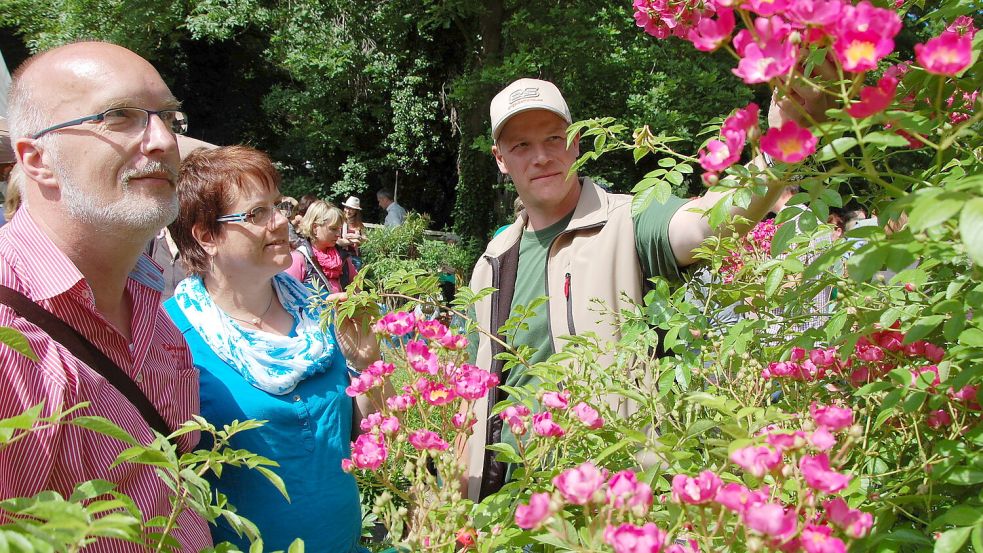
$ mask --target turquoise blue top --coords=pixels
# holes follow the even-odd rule
[[[358,490],[354,478],[340,469],[341,460],[349,457],[353,410],[352,401],[344,392],[350,382],[344,357],[339,348],[335,348],[330,368],[300,382],[294,390],[284,396],[269,394],[247,383],[242,376],[214,353],[188,321],[173,298],[163,304],[177,328],[184,334],[200,377],[201,415],[218,428],[235,420],[255,419],[268,421],[263,427],[243,432],[234,438],[232,445],[269,458],[280,464],[273,469],[283,480],[290,498],[290,503],[258,472],[244,468],[226,467],[220,479],[212,478],[211,484],[226,495],[239,514],[254,522],[260,530],[265,550],[286,550],[295,537],[303,538],[308,552],[360,552],[361,513]],[[221,519],[220,525],[211,527],[215,542],[229,541],[248,552],[248,538],[240,537]]]

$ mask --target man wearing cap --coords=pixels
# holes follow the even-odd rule
[[[9,101],[11,135],[19,169],[24,173],[23,206],[0,232],[0,284],[22,295],[6,293],[0,311],[0,324],[24,333],[39,360],[34,362],[5,346],[0,347],[0,418],[10,417],[41,403],[43,417],[87,401],[80,414],[105,417],[146,445],[154,439],[150,424],[164,432],[177,428],[199,411],[198,376],[182,336],[161,308],[162,271],[143,252],[149,240],[178,214],[175,184],[180,160],[175,134],[185,132],[188,119],[152,64],[125,48],[106,43],[82,42],[60,47],[30,58],[14,74]],[[42,490],[55,490],[67,498],[78,483],[93,479],[105,479],[134,500],[145,519],[170,516],[172,492],[150,466],[127,463],[111,466],[126,443],[66,423],[36,430],[0,453],[0,499],[33,495]],[[181,551],[198,551],[212,544],[207,524],[191,510],[180,514],[173,535]],[[93,552],[143,552],[147,547],[103,537],[84,549]],[[82,339],[70,339],[71,330],[62,333],[26,308],[34,304],[71,327]],[[190,450],[199,440],[196,432],[175,439],[182,451]],[[19,297],[24,303],[14,311],[10,306]]]
[[[714,191],[690,201],[671,196],[664,204],[653,202],[648,209],[632,217],[630,195],[609,194],[590,179],[569,172],[579,155],[579,136],[567,147],[566,130],[573,120],[566,102],[554,83],[535,79],[519,79],[508,86],[492,99],[490,111],[494,144],[491,150],[502,173],[510,176],[525,207],[516,222],[492,240],[475,266],[470,287],[475,290],[493,286],[498,291],[475,304],[477,321],[484,329],[498,330],[518,305],[528,305],[537,297],[548,296],[548,302],[527,319],[528,329],[516,334],[511,346],[526,345],[536,350],[529,362],[540,362],[563,347],[559,336],[591,333],[613,342],[621,338],[616,313],[642,301],[646,279],[656,276],[679,280],[680,270],[694,262],[693,250],[713,233],[706,218],[697,212],[711,208],[722,196]],[[495,453],[479,446],[503,441],[514,442],[507,426],[503,429],[499,417],[487,417],[489,407],[505,396],[496,388],[489,393],[488,401],[475,406],[479,422],[468,451],[468,496],[477,500],[497,491],[505,480],[506,466],[494,461]],[[519,367],[502,375],[503,361],[494,358],[505,349],[482,334],[478,343],[477,364],[499,374],[502,384],[517,386],[535,382]],[[783,188],[776,185],[764,197],[755,197],[746,210],[734,208],[733,212],[755,221],[763,216]],[[594,299],[600,299],[607,309],[599,310]],[[601,367],[612,359],[600,359]],[[774,125],[782,115],[775,112]]]

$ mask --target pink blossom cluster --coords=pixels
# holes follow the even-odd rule
[[[585,462],[580,465],[563,471],[552,479],[556,492],[551,496],[548,492],[533,493],[528,504],[520,504],[516,510],[515,519],[518,526],[525,529],[533,529],[545,524],[550,516],[567,505],[588,506],[612,512],[620,512],[640,517],[645,516],[653,504],[654,498],[652,489],[649,484],[639,480],[636,474],[629,470],[620,471],[609,477],[608,471],[589,462]]]
[[[855,5],[847,0],[749,0],[742,2],[731,0],[708,0],[704,2],[690,2],[663,0],[635,0],[635,22],[648,33],[660,39],[676,36],[688,40],[700,51],[711,51],[729,44],[741,59],[733,72],[750,85],[788,76],[805,50],[802,45],[814,44],[831,48],[844,70],[854,72],[869,71],[894,50],[894,39],[903,24],[895,10],[879,8],[864,0]],[[752,29],[741,29],[731,38],[736,21],[733,9],[740,9],[755,17]]]
[[[771,243],[778,228],[773,219],[767,219],[758,223],[742,239],[741,249],[732,252],[724,260],[720,269],[720,273],[725,283],[731,283],[743,267],[747,259],[764,259],[769,257],[771,253]]]
[[[595,430],[601,428],[605,422],[597,410],[582,400],[571,407],[571,394],[569,389],[557,392],[547,392],[542,395],[541,401],[547,410],[534,414],[526,405],[516,404],[507,406],[499,415],[502,421],[509,426],[512,433],[517,436],[525,435],[531,427],[536,436],[559,438],[565,436],[570,428],[570,424],[564,427],[559,422],[577,423],[590,430]]]
[[[759,106],[752,102],[743,108],[737,110],[725,120],[721,128],[720,139],[715,139],[708,142],[707,147],[699,152],[699,161],[704,170],[713,175],[737,162],[740,158],[748,136],[756,133],[758,129]]]
[[[418,336],[449,350],[462,350],[468,346],[468,339],[463,335],[455,334],[445,325],[439,321],[419,319],[412,313],[408,312],[393,311],[386,314],[373,325],[374,332],[385,336],[402,337],[415,331]]]
[[[815,426],[812,432],[801,430],[790,431],[770,428],[763,434],[764,444],[742,447],[731,453],[729,460],[759,480],[769,473],[778,482],[788,478],[800,479],[808,495],[825,494],[830,496],[823,504],[823,516],[818,516],[806,506],[798,509],[795,504],[782,501],[780,494],[787,486],[772,487],[765,485],[752,489],[739,482],[724,482],[714,471],[706,470],[694,477],[683,474],[674,475],[671,485],[673,501],[682,505],[713,509],[736,516],[745,531],[762,539],[772,548],[787,552],[846,552],[846,542],[836,535],[838,529],[846,539],[856,539],[867,536],[873,524],[873,515],[848,507],[843,499],[834,495],[844,490],[850,482],[851,476],[832,469],[828,452],[836,443],[835,433],[842,433],[854,424],[852,409],[813,403],[810,408],[810,415]]]
[[[467,345],[466,338],[454,334],[439,321],[419,320],[411,313],[390,312],[373,325],[375,333],[387,336],[398,337],[413,336],[405,344],[403,351],[408,369],[418,376],[412,384],[404,386],[399,394],[386,398],[381,411],[371,414],[360,422],[361,435],[351,444],[351,458],[343,460],[342,465],[345,470],[361,469],[377,470],[387,461],[389,444],[403,434],[410,445],[418,451],[440,452],[449,449],[449,443],[434,431],[418,428],[414,429],[406,428],[401,417],[410,408],[422,404],[435,408],[449,406],[455,410],[450,419],[453,426],[459,432],[468,432],[476,421],[470,410],[470,403],[485,396],[490,388],[499,384],[498,377],[476,366],[463,363],[441,362],[438,351],[458,351]],[[395,364],[379,360],[373,363],[354,379],[346,389],[347,396],[356,397],[376,388],[382,388],[396,369]]]

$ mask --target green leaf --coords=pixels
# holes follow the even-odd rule
[[[102,495],[114,489],[116,484],[108,481],[96,479],[84,482],[77,486],[69,499],[70,502],[77,502],[94,498]]]
[[[983,198],[974,198],[966,203],[962,211],[960,219],[960,232],[962,240],[966,247],[970,257],[978,266],[983,266]]]
[[[847,264],[849,274],[855,281],[864,282],[870,281],[875,273],[883,268],[888,254],[888,249],[883,247],[867,245],[870,247],[864,247],[856,254],[851,257]]]
[[[305,553],[305,546],[303,540],[297,537],[290,545],[288,549],[288,553]]]
[[[680,442],[684,442],[709,430],[718,426],[720,422],[704,419],[696,421],[687,428],[685,436]]]
[[[946,482],[957,485],[968,486],[983,483],[983,471],[968,467],[956,467],[946,476]]]
[[[842,155],[857,145],[858,141],[855,137],[842,137],[833,140],[832,142],[824,146],[820,151],[818,155],[817,161],[827,161],[835,158],[837,153]]]
[[[983,347],[983,330],[973,327],[966,329],[959,335],[958,343],[972,347]]]
[[[790,241],[796,235],[797,229],[795,224],[782,224],[775,233],[771,245],[771,255],[776,256],[785,252]]]
[[[262,474],[272,483],[285,499],[289,500],[290,499],[283,480],[274,472],[268,468],[260,466],[257,466],[253,468]]]
[[[913,231],[921,231],[939,225],[950,219],[954,218],[966,204],[965,199],[951,198],[940,198],[936,195],[929,197],[920,198],[916,203],[909,216],[909,223]]]
[[[953,553],[958,552],[969,536],[973,527],[965,527],[963,528],[956,528],[942,533],[936,541],[933,553]]]
[[[139,442],[127,432],[112,422],[102,417],[88,416],[78,416],[68,421],[73,425],[87,429],[116,439],[130,446],[140,446]]]
[[[497,452],[496,460],[508,463],[521,463],[522,461],[521,457],[517,454],[514,448],[508,443],[487,444],[486,449]]]
[[[677,162],[674,158],[668,157],[663,157],[658,162],[658,166],[666,168],[671,168],[676,166]]]
[[[863,141],[865,144],[869,144],[888,147],[904,147],[908,145],[908,139],[893,132],[874,132],[868,134],[863,137]]]
[[[31,348],[29,343],[23,334],[13,328],[0,326],[0,342],[1,342],[22,355],[35,362],[39,361],[38,357]]]
[[[785,272],[781,265],[778,265],[770,270],[766,278],[764,290],[766,296],[769,297],[773,295],[781,285],[784,280]]]
[[[960,526],[972,526],[983,520],[983,509],[966,505],[958,505],[951,508],[941,516],[933,520],[929,528],[931,531],[947,525]]]

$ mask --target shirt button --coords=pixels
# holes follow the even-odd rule
[[[135,377],[135,382],[140,383],[144,382],[143,381],[143,377],[142,373],[138,373]]]
[[[299,395],[295,395],[293,398],[294,401],[297,402],[301,400],[301,397]]]

